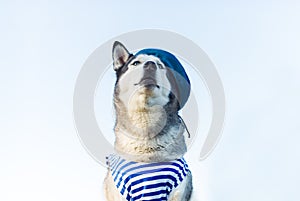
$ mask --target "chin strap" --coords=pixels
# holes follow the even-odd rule
[[[184,121],[180,115],[178,115],[178,116],[180,120],[183,124],[185,128],[185,130],[186,130],[188,134],[188,138],[192,137],[191,136],[189,131]]]

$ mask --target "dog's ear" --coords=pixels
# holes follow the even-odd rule
[[[118,41],[115,41],[113,45],[112,53],[113,61],[113,67],[115,71],[116,71],[124,65],[128,60],[130,56],[130,54],[128,50],[127,50],[123,44]]]

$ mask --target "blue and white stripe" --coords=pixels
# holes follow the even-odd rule
[[[110,155],[107,159],[107,163],[111,171],[111,173],[117,188],[124,198],[129,201],[143,201],[147,200],[158,201],[163,201],[167,199],[171,191],[179,185],[183,180],[189,171],[190,171],[186,162],[183,158],[172,161],[167,162],[145,163],[135,162],[126,160],[117,155]]]

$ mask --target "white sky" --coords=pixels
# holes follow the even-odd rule
[[[227,114],[223,137],[212,155],[205,162],[194,161],[192,155],[197,155],[198,146],[194,146],[190,151],[191,168],[195,173],[194,181],[199,200],[220,201],[266,201],[299,200],[298,188],[300,180],[299,119],[300,105],[300,61],[299,57],[300,47],[300,4],[296,1],[209,1],[162,2],[163,1],[89,1],[1,1],[0,6],[0,69],[1,92],[0,107],[1,134],[0,147],[1,166],[0,177],[0,200],[10,201],[23,200],[67,201],[82,200],[96,201],[102,200],[101,187],[105,169],[95,162],[85,151],[78,140],[72,116],[72,98],[75,81],[83,63],[94,49],[107,40],[122,33],[143,28],[159,28],[176,32],[189,38],[195,42],[206,52],[216,65],[224,84],[227,101]]]

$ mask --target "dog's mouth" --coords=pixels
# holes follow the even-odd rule
[[[139,85],[143,86],[147,88],[160,88],[158,84],[157,86],[156,80],[150,77],[145,77],[143,78],[139,81],[140,82],[134,84],[135,86]]]

